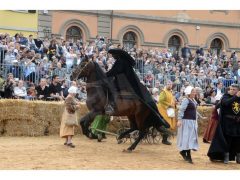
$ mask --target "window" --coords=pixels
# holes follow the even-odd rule
[[[11,11],[23,13],[28,13],[28,10],[11,10]]]
[[[129,50],[134,47],[134,46],[136,43],[136,37],[137,37],[135,33],[130,31],[131,32],[127,32],[123,37],[123,46],[125,50]]]
[[[179,50],[181,46],[181,40],[179,36],[175,35],[174,35],[169,39],[168,43],[168,47],[171,51],[171,52],[175,53],[173,52],[179,51]]]
[[[12,11],[22,13],[36,13],[36,10],[10,10]]]
[[[222,39],[221,41],[219,38],[214,38],[216,39],[213,39],[211,43],[210,48],[213,53],[218,55],[219,56],[221,51],[223,47]]]
[[[76,26],[71,26],[71,27],[67,29],[66,36],[66,40],[71,41],[72,39],[75,43],[77,40],[82,40],[82,32],[80,28]]]

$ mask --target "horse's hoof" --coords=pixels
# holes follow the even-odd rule
[[[101,134],[98,134],[97,140],[99,141],[97,142],[101,142],[103,138]]]
[[[133,151],[128,149],[126,149],[128,150],[124,149],[123,148],[123,152],[130,153]]]
[[[119,144],[123,143],[123,140],[122,139],[118,139],[117,142]]]

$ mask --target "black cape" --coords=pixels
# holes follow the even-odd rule
[[[224,94],[224,95],[221,100],[220,108],[219,121],[215,134],[212,141],[207,155],[208,155],[211,160],[224,160],[224,155],[225,151],[230,153],[229,159],[230,161],[234,161],[235,159],[236,153],[235,149],[231,148],[229,150],[229,144],[227,140],[226,136],[239,137],[240,137],[240,122],[230,119],[226,116],[226,114],[236,116],[240,116],[240,112],[237,113],[233,111],[232,104],[237,101],[240,105],[240,99],[236,96],[232,96],[228,94]]]
[[[112,68],[107,72],[107,77],[114,77],[115,79],[116,86],[118,91],[121,91],[125,90],[129,92],[131,92],[136,95],[136,97],[150,109],[152,113],[153,118],[161,124],[167,128],[171,127],[170,126],[162,117],[159,112],[155,102],[154,101],[151,95],[147,89],[140,81],[133,68],[135,64],[135,61],[127,52],[120,49],[112,49],[107,52],[111,54],[112,54],[116,61]]]

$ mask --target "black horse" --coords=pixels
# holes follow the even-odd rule
[[[80,124],[85,135],[88,136],[89,132],[89,127],[91,123],[94,119],[96,115],[105,114],[105,108],[108,103],[109,99],[109,83],[111,83],[108,79],[106,75],[97,63],[86,59],[79,64],[79,66],[72,72],[71,79],[74,80],[85,77],[87,79],[86,82],[87,97],[86,104],[90,112],[83,117],[80,121]],[[123,133],[118,137],[118,141],[135,130],[139,130],[139,136],[131,146],[127,150],[130,152],[135,149],[137,145],[145,135],[150,127],[154,127],[159,130],[163,127],[169,128],[169,124],[160,117],[156,117],[155,113],[153,113],[145,103],[135,95],[128,91],[122,90],[117,93],[116,103],[117,109],[112,116],[127,116],[129,120],[130,124],[130,129]]]

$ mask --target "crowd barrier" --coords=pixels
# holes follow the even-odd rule
[[[60,124],[64,106],[64,102],[56,102],[34,101],[19,100],[5,99],[0,99],[0,136],[35,136],[54,135],[58,135],[59,133]],[[120,121],[123,121],[121,117],[113,117],[112,121],[109,124],[107,130],[115,133],[123,123]],[[198,108],[198,111],[204,116],[210,118],[212,109],[212,108],[203,106]],[[82,103],[79,110],[77,111],[78,119],[85,115],[88,111],[85,103]],[[202,135],[207,125],[208,120],[199,120],[199,134]],[[76,128],[76,133],[81,133],[81,127]],[[128,126],[128,123],[124,122],[124,127],[125,126]]]

